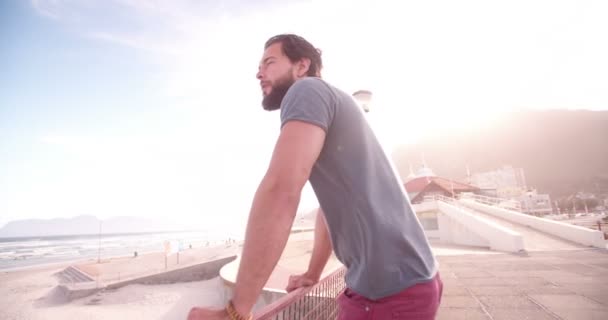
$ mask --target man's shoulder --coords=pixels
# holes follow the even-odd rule
[[[336,94],[326,82],[319,78],[307,77],[298,80],[292,84],[281,103],[281,120],[283,124],[290,119],[296,119],[310,122],[318,125],[327,131],[331,123],[336,105]]]
[[[295,99],[303,99],[301,98],[316,100],[320,99],[324,101],[334,103],[338,95],[337,90],[323,79],[314,77],[307,77],[298,80],[290,87],[286,95],[286,100]]]
[[[296,81],[291,87],[295,90],[331,90],[332,86],[324,80],[320,78],[316,77],[306,77]]]
[[[301,94],[307,95],[308,94],[315,93],[316,95],[325,99],[329,99],[333,101],[337,101],[342,96],[347,94],[342,90],[336,87],[325,80],[317,77],[306,77],[296,81],[291,87],[288,92],[288,93],[296,95]]]

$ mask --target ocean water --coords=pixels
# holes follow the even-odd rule
[[[221,231],[202,231],[167,232],[149,233],[114,234],[28,237],[0,238],[0,270],[18,269],[28,267],[67,261],[95,258],[99,256],[102,258],[133,255],[136,250],[139,254],[164,251],[164,241],[177,241],[182,249],[189,248],[190,244],[194,248],[218,245],[224,243],[230,239],[242,240],[237,236]]]

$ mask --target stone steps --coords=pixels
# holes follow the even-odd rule
[[[61,280],[62,283],[73,283],[90,282],[95,280],[83,272],[72,266],[70,266],[59,273],[58,275]]]

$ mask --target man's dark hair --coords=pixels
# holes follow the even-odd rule
[[[294,34],[281,34],[273,37],[268,40],[265,45],[265,49],[276,43],[281,43],[282,50],[292,63],[294,63],[304,58],[310,59],[310,65],[307,74],[308,76],[317,77],[321,77],[322,62],[321,55],[321,51],[317,49],[309,42],[302,37]]]

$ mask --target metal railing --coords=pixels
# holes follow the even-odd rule
[[[428,195],[423,198],[423,201],[443,201],[443,202],[455,204],[457,199],[471,199],[477,202],[484,204],[495,206],[520,212],[522,212],[522,210],[520,202],[516,200],[499,198],[480,195],[467,193],[462,193],[464,194],[459,194],[456,198],[438,194],[432,195]]]
[[[340,267],[313,286],[298,289],[288,294],[255,312],[253,319],[258,320],[275,320],[292,319],[305,320],[318,319],[322,320],[329,319],[336,319],[338,315],[338,308],[336,300],[338,296],[345,288],[344,276],[346,271],[345,267]]]
[[[442,195],[436,194],[437,195],[433,195],[425,196],[423,201],[443,201],[449,203],[456,201],[456,199],[454,198]]]
[[[486,196],[474,194],[462,194],[460,198],[467,199],[471,199],[477,202],[484,204],[495,206],[520,212],[522,212],[521,204],[519,201],[511,199],[506,199]]]

